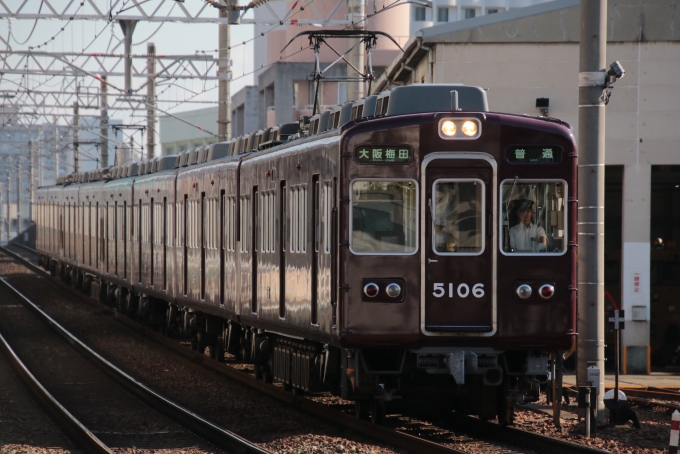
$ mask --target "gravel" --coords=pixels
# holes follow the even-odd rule
[[[516,410],[516,427],[523,430],[544,435],[617,453],[654,454],[667,453],[670,434],[671,413],[634,406],[630,407],[636,412],[641,425],[641,429],[635,429],[630,423],[612,428],[607,427],[599,430],[589,439],[585,439],[585,424],[583,420],[573,419],[561,419],[562,430],[560,431],[553,425],[551,416],[524,409]],[[577,411],[577,404],[572,400],[569,405],[562,404],[561,409],[565,416],[575,415]],[[541,396],[540,404],[546,405],[545,396]]]
[[[43,277],[38,277],[21,265],[12,262],[4,255],[0,260],[0,275],[4,275],[12,284],[34,301],[39,301],[43,309],[83,341],[119,367],[165,396],[268,450],[275,452],[301,452],[336,453],[340,445],[347,452],[384,454],[405,452],[357,435],[349,430],[298,411],[285,404],[195,364],[136,333],[114,320],[112,311],[96,309]]]
[[[385,453],[404,452],[370,440],[335,425],[295,410],[284,404],[237,383],[228,380],[213,371],[198,366],[135,333],[113,320],[112,312],[95,309],[50,283],[36,284],[37,278],[20,265],[0,260],[0,274],[7,275],[18,288],[32,298],[40,299],[45,310],[70,328],[74,333],[117,365],[168,397],[269,450],[282,453]],[[568,416],[577,412],[573,401],[570,405],[562,405],[563,416],[561,432],[552,425],[552,416],[522,407],[516,408],[516,428],[617,453],[651,454],[667,452],[670,429],[670,414],[646,408],[634,407],[643,426],[639,431],[630,425],[596,431],[589,440],[584,437],[584,422]],[[451,435],[449,441],[437,440],[454,448],[473,453],[501,452],[498,447],[478,442],[464,436]],[[347,403],[333,397],[318,396],[315,400],[339,407],[348,407]],[[44,296],[44,289],[50,289],[49,298]],[[538,404],[546,405],[544,397]]]
[[[48,416],[44,414],[32,398],[29,392],[24,388],[4,354],[0,353],[0,454],[11,453],[28,453],[41,454],[45,453],[60,454],[81,453],[79,449],[74,449],[70,442]],[[5,312],[2,316],[7,316]]]

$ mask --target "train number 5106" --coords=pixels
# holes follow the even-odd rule
[[[461,282],[456,289],[457,295],[461,298],[467,298],[471,293],[476,298],[481,298],[485,295],[484,284],[480,283],[475,284],[471,290],[469,285]],[[446,294],[446,283],[434,283],[433,291],[432,294],[437,298],[443,298]],[[454,283],[448,283],[448,298],[454,298]]]

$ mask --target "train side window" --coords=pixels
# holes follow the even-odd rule
[[[226,237],[225,242],[227,251],[235,251],[235,197],[230,196],[225,199],[226,206],[224,212],[225,217],[223,221],[225,226],[225,233]]]
[[[503,181],[500,186],[501,198],[500,215],[501,231],[500,240],[502,254],[522,254],[526,255],[545,254],[551,254],[560,255],[566,252],[567,240],[567,213],[566,209],[567,193],[567,185],[565,181],[557,180],[521,180],[513,179]]]
[[[250,230],[249,221],[250,220],[249,213],[250,215],[249,206],[249,196],[241,196],[240,204],[240,210],[241,214],[240,219],[240,229],[241,233],[240,250],[243,253],[247,253],[249,250],[248,239],[250,235],[247,234]]]
[[[432,215],[433,224],[432,229],[432,246],[435,253],[439,255],[480,255],[484,250],[485,220],[485,186],[482,180],[441,179],[434,182],[433,186]]]
[[[176,211],[177,215],[176,218],[176,222],[175,233],[180,232],[180,234],[176,236],[176,246],[181,247],[186,240],[183,235],[185,232],[182,228],[184,220],[184,199],[180,199],[176,201]]]
[[[159,201],[155,203],[153,220],[154,228],[153,239],[155,244],[160,246],[163,245],[163,208],[163,202]]]
[[[275,245],[274,241],[275,229],[275,191],[270,190],[268,191],[263,191],[261,197],[261,222],[262,226],[260,232],[261,252],[275,252]]]
[[[393,254],[403,255],[416,253],[418,246],[418,188],[416,180],[374,180],[358,179],[351,182],[350,241],[350,250],[357,255]]]
[[[290,187],[290,252],[295,253],[306,253],[308,223],[307,222],[307,185],[296,185]]]
[[[164,199],[166,217],[165,228],[165,244],[169,247],[173,247],[173,204],[167,202],[167,199]]]

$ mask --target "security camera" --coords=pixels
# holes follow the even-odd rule
[[[625,71],[621,64],[620,65],[619,61],[614,61],[610,66],[607,75],[614,78],[613,82],[614,81],[621,78],[625,75]]]

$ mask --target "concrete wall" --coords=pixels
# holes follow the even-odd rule
[[[212,107],[174,114],[174,116],[181,118],[195,125],[197,125],[205,129],[204,131],[181,121],[176,118],[165,116],[160,117],[160,138],[162,156],[176,154],[182,151],[199,146],[217,142],[217,137],[210,134],[217,134],[218,124],[217,126],[218,112],[218,107]]]
[[[258,109],[259,111],[258,86],[246,86],[233,95],[231,99],[232,117],[232,137],[236,137],[258,129],[259,119]]]

